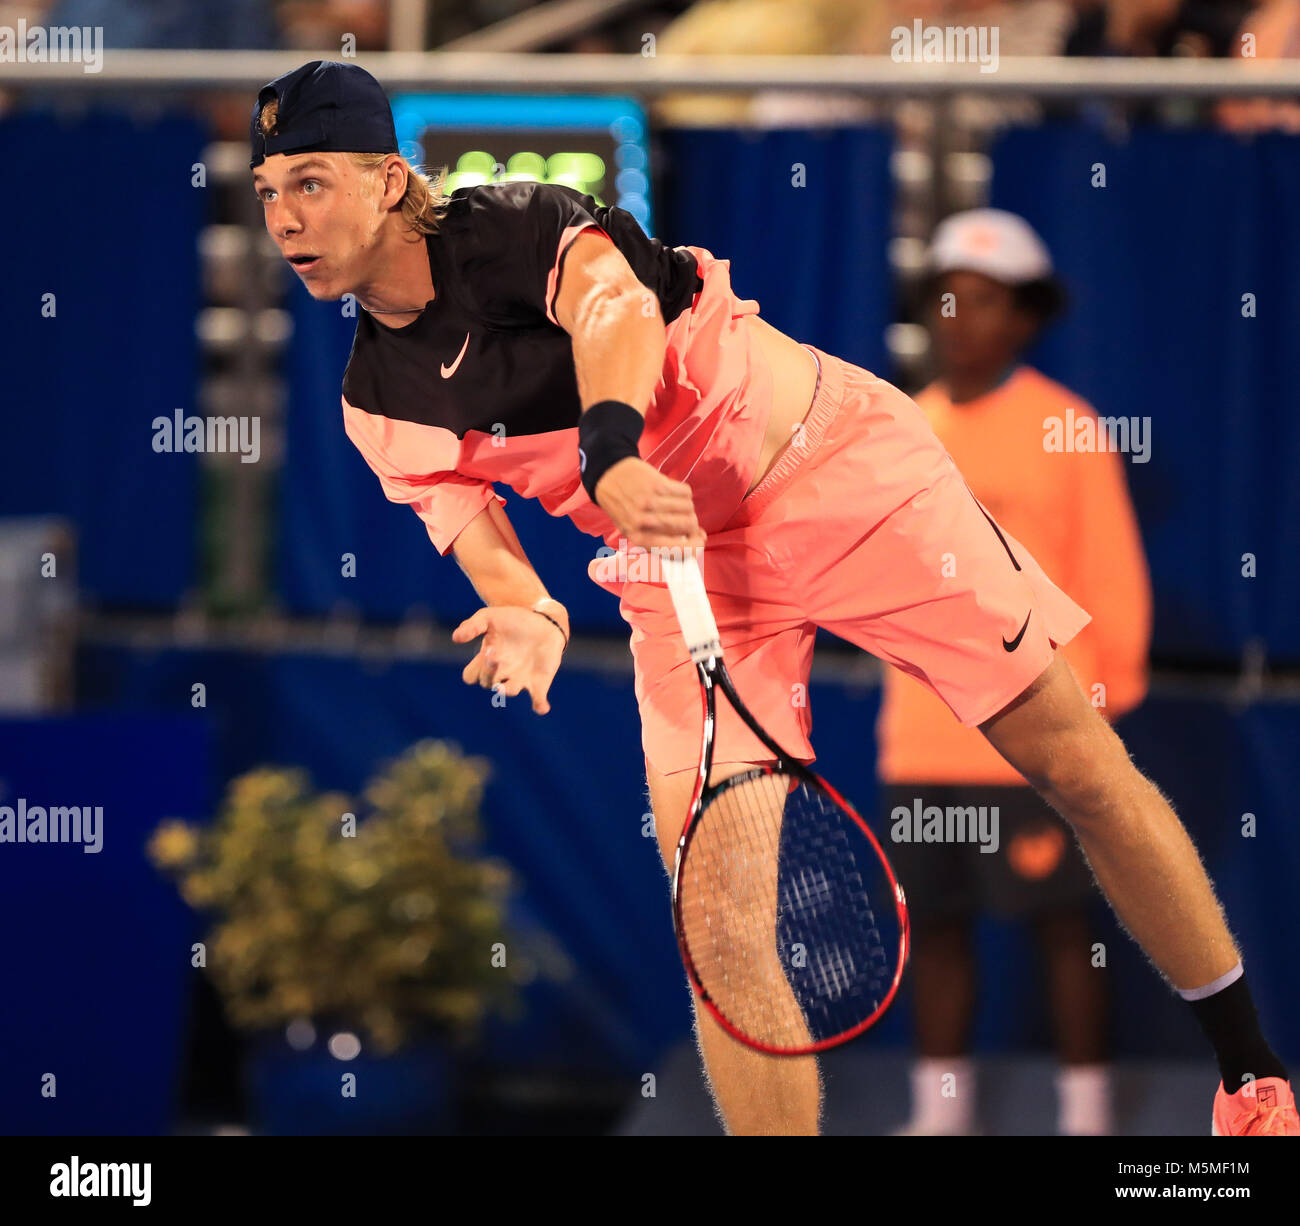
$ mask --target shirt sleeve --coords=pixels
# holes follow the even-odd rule
[[[430,539],[441,556],[447,555],[460,532],[493,500],[506,504],[490,482],[457,473],[452,467],[459,442],[449,431],[434,431],[417,423],[393,420],[366,413],[342,398],[345,430],[379,480],[384,494],[390,501],[411,505],[426,527]]]
[[[472,281],[484,314],[540,323],[542,319],[559,326],[554,311],[566,256],[579,234],[590,229],[614,241],[595,214],[601,208],[593,198],[561,185],[530,182],[485,185],[474,190],[470,200],[477,253]]]

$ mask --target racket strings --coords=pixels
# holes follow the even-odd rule
[[[718,794],[701,815],[683,861],[679,890],[683,941],[701,986],[723,1018],[750,1038],[774,1048],[800,1049],[847,1031],[872,1014],[886,995],[893,978],[884,922],[895,917],[888,907],[877,917],[873,896],[883,903],[891,896],[883,863],[855,821],[826,792],[773,771],[735,785]]]

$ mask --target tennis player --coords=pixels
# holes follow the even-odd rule
[[[440,555],[453,554],[485,604],[452,637],[483,642],[463,673],[465,682],[528,695],[540,714],[569,637],[568,616],[529,563],[493,489],[500,482],[628,554],[628,566],[594,558],[590,577],[617,596],[630,632],[648,783],[666,863],[681,827],[698,767],[701,698],[665,587],[637,551],[705,545],[700,562],[733,677],[748,706],[779,743],[811,763],[806,688],[817,625],[915,676],[988,740],[1070,822],[1115,913],[1203,1024],[1221,1065],[1212,1121],[1219,1134],[1300,1134],[1288,1074],[1261,1034],[1237,948],[1191,840],[1157,789],[1139,773],[1058,652],[1090,619],[979,505],[914,402],[878,377],[776,331],[731,290],[728,262],[699,247],[668,247],[646,236],[628,213],[561,186],[514,182],[459,189],[446,198],[399,154],[390,107],[380,85],[358,65],[312,61],[261,89],[250,124],[252,182],[279,250],[316,300],[354,295],[362,309],[342,387],[343,424],[391,500],[413,506]],[[697,1009],[697,1032],[719,1115],[731,1134],[815,1134],[822,1094],[815,1057],[771,1058],[738,1043]],[[762,744],[725,708],[716,733],[718,778],[770,758]]]

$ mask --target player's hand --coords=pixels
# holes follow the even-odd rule
[[[621,534],[632,545],[646,547],[702,547],[707,539],[696,518],[692,491],[689,485],[666,476],[640,457],[627,457],[612,465],[600,479],[595,490],[597,504],[610,516]]]
[[[547,693],[560,664],[566,640],[554,624],[532,609],[518,606],[490,606],[480,609],[452,632],[452,640],[459,643],[468,642],[480,635],[484,636],[480,649],[462,672],[463,681],[490,689],[497,685],[506,696],[517,696],[524,688],[530,692],[534,713],[545,714],[550,710]],[[559,605],[549,604],[546,611],[555,617]],[[567,634],[567,614],[559,617]]]

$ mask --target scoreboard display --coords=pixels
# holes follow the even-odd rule
[[[595,197],[599,203],[617,205],[632,214],[647,233],[653,235],[648,135],[645,112],[634,99],[571,96],[407,94],[393,97],[392,104],[400,151],[409,161],[431,171],[446,171],[445,190],[497,181],[527,180],[560,183]]]

